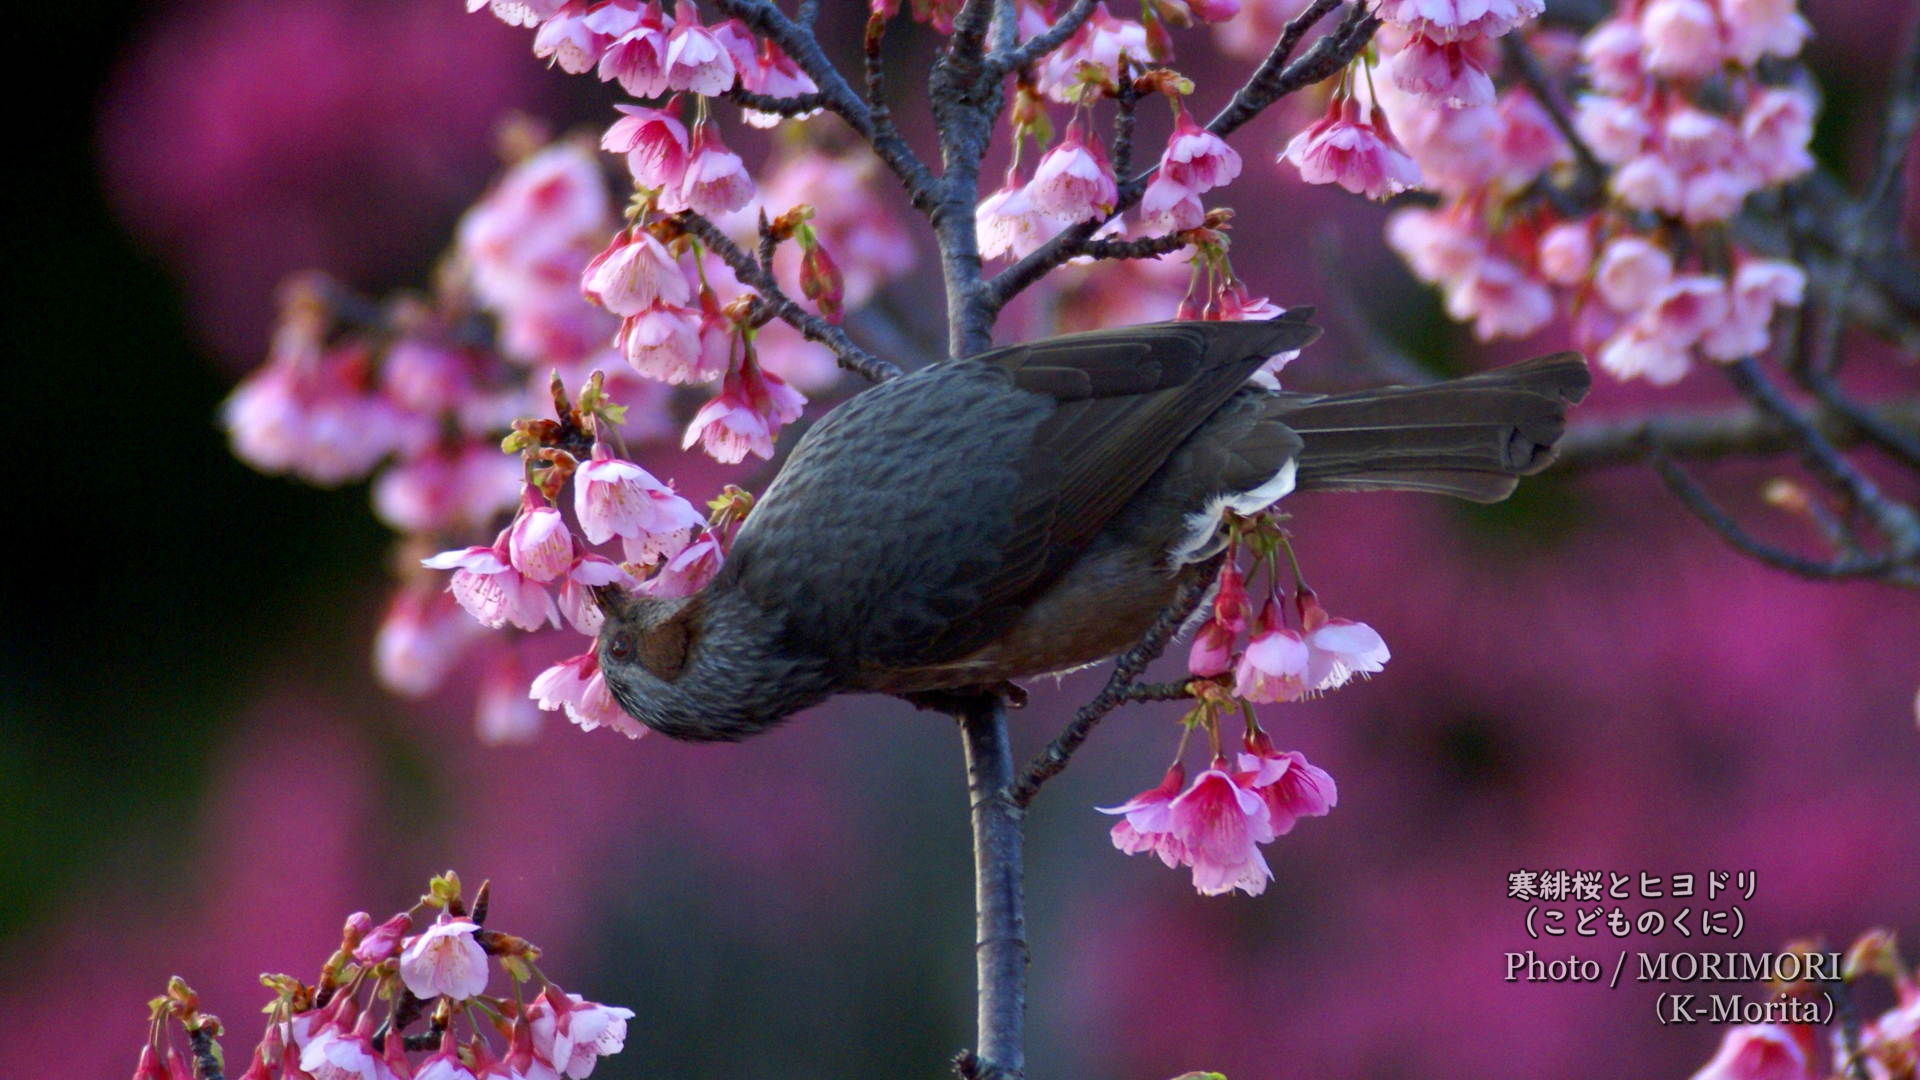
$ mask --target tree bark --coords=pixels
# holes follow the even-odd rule
[[[1025,979],[1028,956],[1024,913],[1021,809],[1012,800],[1013,761],[1003,703],[997,696],[983,696],[957,712],[966,758],[974,853],[976,926],[977,1032],[974,1053],[960,1058],[960,1072],[970,1080],[1021,1080],[1025,1071],[1023,1043]]]

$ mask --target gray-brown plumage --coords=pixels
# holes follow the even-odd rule
[[[1291,312],[1268,322],[1166,322],[1060,337],[940,363],[868,390],[838,407],[805,435],[747,520],[718,576],[690,599],[609,598],[598,652],[609,686],[628,713],[671,736],[705,740],[742,738],[834,693],[860,691],[906,694],[967,690],[1085,665],[1122,651],[1140,637],[1186,576],[1217,547],[1221,513],[1260,509],[1292,490],[1416,490],[1494,502],[1549,462],[1568,407],[1585,395],[1589,374],[1578,355],[1562,354],[1441,384],[1327,396],[1268,391],[1247,381],[1270,355],[1303,347],[1318,334],[1304,318]]]

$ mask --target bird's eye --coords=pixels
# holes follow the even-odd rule
[[[631,650],[631,643],[627,634],[617,634],[610,638],[607,647],[608,654],[615,659],[624,660],[629,657]]]

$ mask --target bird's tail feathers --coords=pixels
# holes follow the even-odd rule
[[[1568,352],[1542,357],[1495,370],[1427,386],[1393,386],[1331,396],[1283,396],[1280,419],[1304,441],[1298,468],[1298,490],[1395,490],[1433,492],[1481,502],[1497,502],[1513,492],[1519,477],[1543,470],[1554,459],[1554,447],[1564,430],[1567,408],[1583,399],[1590,385],[1589,370],[1579,354]]]

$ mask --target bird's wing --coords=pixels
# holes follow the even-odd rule
[[[790,630],[808,647],[867,670],[943,663],[964,656],[1000,635],[1116,515],[1192,432],[1229,398],[1270,355],[1302,347],[1318,333],[1298,312],[1265,322],[1184,322],[1142,325],[1042,340],[935,366],[854,397],[811,431],[748,521],[728,571],[768,609],[789,612]]]
[[[1003,350],[984,358],[1009,370],[1020,388],[1050,396],[1057,402],[1053,415],[1037,430],[1024,465],[1015,514],[1016,530],[1003,550],[1000,566],[982,585],[982,610],[1008,605],[1018,611],[1057,576],[1139,491],[1182,443],[1238,390],[1264,361],[1275,354],[1305,346],[1319,331],[1299,315],[1260,322],[1169,322],[1062,337]]]

